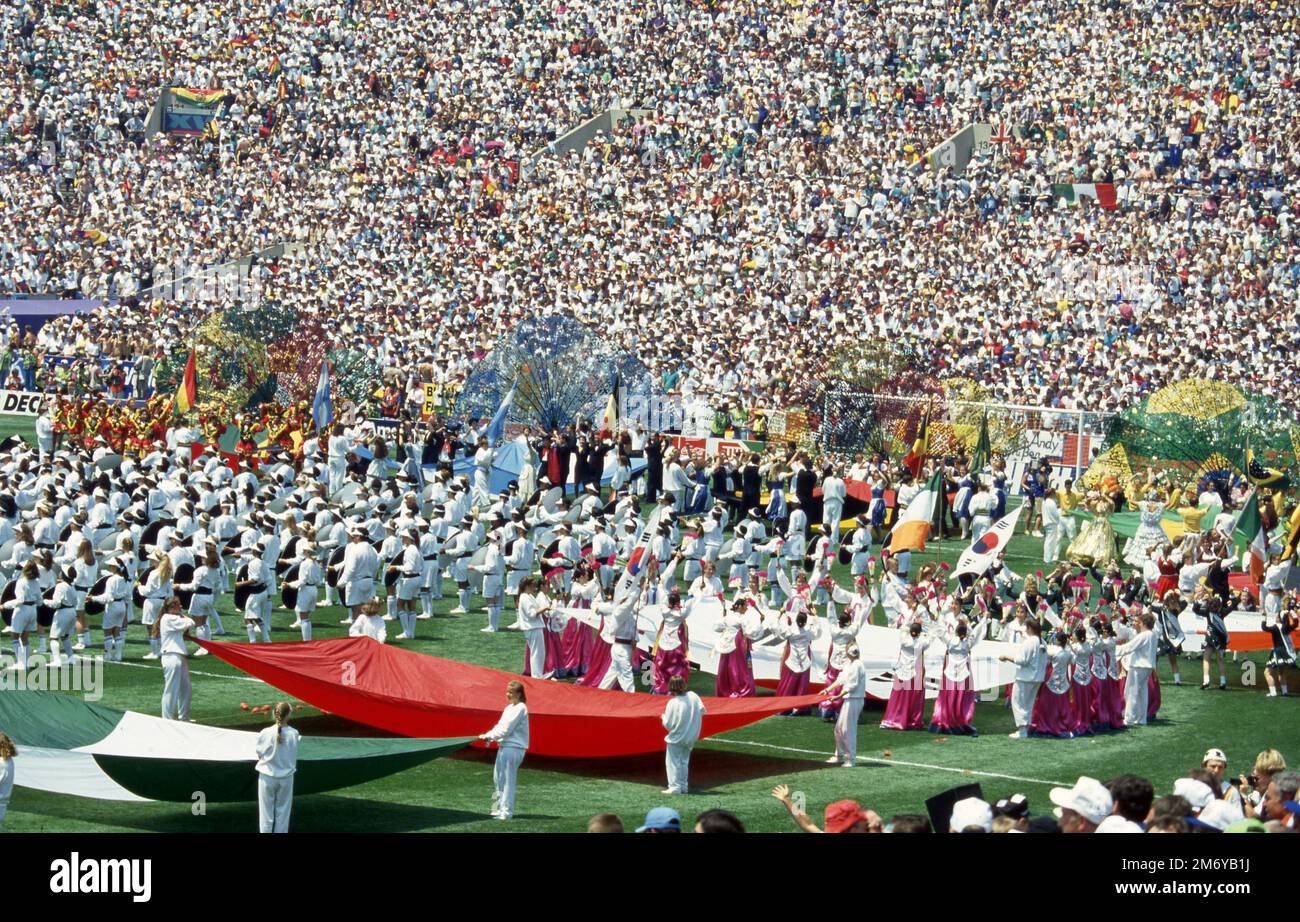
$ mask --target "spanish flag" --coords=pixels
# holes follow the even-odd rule
[[[197,404],[196,361],[196,350],[191,349],[180,385],[175,395],[174,402],[175,411],[180,414],[186,413]]]
[[[916,438],[910,451],[904,458],[902,463],[914,476],[919,478],[928,452],[928,431],[931,412],[931,405],[927,404]]]

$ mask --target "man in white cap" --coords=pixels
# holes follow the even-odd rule
[[[1215,800],[1214,792],[1210,786],[1199,780],[1187,777],[1177,779],[1174,783],[1172,793],[1186,800],[1191,807],[1193,814],[1197,814]]]
[[[828,764],[839,764],[845,767],[853,767],[856,759],[858,721],[864,705],[866,688],[866,670],[860,659],[860,652],[856,643],[850,643],[845,652],[847,659],[846,664],[834,681],[823,690],[829,699],[843,701],[835,725],[834,735],[836,746],[836,754],[826,760]]]
[[[349,610],[349,618],[340,623],[349,624],[355,618],[360,607],[375,597],[374,584],[379,565],[378,553],[367,539],[366,532],[360,525],[355,525],[349,532],[350,541],[345,550],[338,583],[346,587],[344,601]]]
[[[1074,834],[1093,833],[1114,810],[1114,802],[1109,790],[1098,780],[1085,776],[1080,776],[1073,788],[1054,787],[1049,794],[1049,798],[1056,807],[1054,811],[1059,820],[1061,832]]]
[[[980,798],[969,797],[954,803],[948,829],[950,833],[980,832],[992,833],[993,812],[990,805]]]
[[[1235,785],[1224,777],[1228,766],[1228,760],[1223,750],[1216,748],[1209,748],[1203,756],[1202,767],[1215,779],[1211,789],[1218,788],[1215,792],[1217,798],[1233,805],[1239,810],[1243,809],[1240,793]]]

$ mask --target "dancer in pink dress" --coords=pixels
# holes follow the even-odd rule
[[[558,639],[559,659],[556,675],[561,678],[584,676],[589,668],[589,661],[596,639],[597,632],[588,624],[570,617]],[[590,609],[594,600],[601,592],[599,584],[587,564],[580,564],[575,570],[570,591],[569,607],[575,608]]]
[[[1074,720],[1073,732],[1076,736],[1093,734],[1094,700],[1097,686],[1094,677],[1092,664],[1093,654],[1093,646],[1089,641],[1086,627],[1080,626],[1075,628],[1071,647],[1075,657],[1070,669],[1073,716]]]
[[[684,605],[677,587],[669,591],[663,611],[663,619],[658,632],[653,652],[653,694],[669,694],[669,682],[676,676],[685,680],[689,680],[689,664],[687,656],[689,639],[686,623],[694,600],[690,598]]]
[[[973,723],[976,703],[976,698],[971,671],[971,653],[974,646],[982,637],[987,622],[981,618],[972,629],[965,621],[959,621],[954,629],[941,641],[946,647],[945,661],[941,678],[941,688],[935,703],[929,727],[930,732],[978,735]]]
[[[884,717],[880,725],[882,729],[908,730],[924,729],[925,686],[924,681],[924,653],[930,639],[923,635],[921,622],[913,621],[901,630],[899,653],[895,663],[893,684]]]
[[[718,658],[718,668],[715,693],[719,697],[751,697],[756,695],[755,681],[750,660],[750,643],[766,634],[763,613],[753,601],[744,599],[739,599],[732,603],[731,608],[715,626],[719,636],[715,644],[714,651]]]
[[[794,609],[793,618],[790,611],[779,617],[773,633],[786,641],[782,657],[779,683],[776,692],[777,696],[803,696],[809,693],[812,659],[812,643],[820,633],[818,620],[809,618],[807,610],[801,605]],[[799,716],[809,714],[813,711],[811,707],[783,712],[784,716]]]
[[[1063,631],[1057,631],[1053,636],[1053,642],[1046,646],[1048,661],[1046,678],[1035,701],[1030,726],[1031,733],[1072,739],[1076,720],[1070,700],[1071,681],[1070,668],[1073,663],[1074,655],[1069,645],[1069,636]]]

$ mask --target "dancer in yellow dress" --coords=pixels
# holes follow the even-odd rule
[[[1093,519],[1085,523],[1067,549],[1066,556],[1070,561],[1087,566],[1104,567],[1118,559],[1114,529],[1110,522],[1110,516],[1115,508],[1111,500],[1096,491],[1090,491],[1082,505],[1094,515]]]

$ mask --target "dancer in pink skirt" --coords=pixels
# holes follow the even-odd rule
[[[756,694],[754,677],[750,660],[750,642],[761,638],[766,631],[761,610],[751,601],[737,599],[724,617],[714,626],[720,635],[715,644],[714,651],[718,658],[718,669],[716,683],[716,696],[721,697],[751,697]]]
[[[1053,636],[1053,642],[1046,646],[1048,661],[1046,678],[1034,704],[1030,726],[1031,733],[1072,739],[1076,721],[1070,700],[1071,681],[1070,668],[1075,657],[1069,646],[1069,636],[1063,631],[1057,631]]]
[[[1106,657],[1108,673],[1106,689],[1110,729],[1124,729],[1126,725],[1124,718],[1124,702],[1120,680],[1120,664],[1116,651],[1118,639],[1113,623],[1108,620],[1104,621]]]
[[[970,670],[972,649],[982,636],[986,620],[979,620],[972,630],[964,621],[959,621],[955,628],[941,641],[946,647],[945,661],[941,678],[941,688],[935,703],[929,727],[930,732],[978,735],[973,725],[976,702],[976,695]]]
[[[559,659],[556,675],[561,678],[583,676],[588,670],[590,656],[597,633],[590,625],[570,617],[559,637]],[[601,589],[590,568],[584,563],[576,567],[570,592],[569,607],[575,608],[590,609],[594,600],[600,594]]]
[[[774,633],[787,642],[782,656],[780,678],[776,692],[777,696],[803,696],[809,693],[812,660],[811,645],[820,632],[817,620],[810,621],[807,611],[801,606],[793,616],[788,612],[778,619]],[[799,716],[809,714],[813,711],[811,707],[783,712],[784,716]]]
[[[1090,621],[1090,639],[1092,666],[1091,715],[1091,724],[1094,732],[1112,729],[1112,720],[1109,661],[1109,654],[1114,648],[1114,636],[1108,637],[1108,626],[1100,616],[1094,616]]]
[[[895,663],[893,684],[883,720],[880,725],[882,729],[909,730],[919,730],[925,727],[923,714],[925,701],[924,668],[924,653],[929,641],[922,633],[922,626],[919,621],[914,621],[902,629],[898,656]]]
[[[675,587],[668,592],[667,603],[663,611],[663,619],[658,632],[653,653],[653,694],[669,694],[669,681],[675,677],[689,680],[689,664],[687,656],[689,638],[686,623],[693,599],[683,605],[679,590]]]
[[[1071,686],[1074,721],[1073,731],[1076,736],[1093,734],[1094,699],[1097,686],[1094,680],[1093,665],[1093,646],[1089,641],[1086,627],[1080,626],[1075,628],[1072,646],[1074,658],[1071,668]]]

